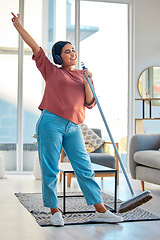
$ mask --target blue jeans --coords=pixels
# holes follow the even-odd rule
[[[83,137],[80,126],[70,121],[56,115],[48,111],[43,110],[39,119],[36,126],[36,130],[38,145],[39,159],[41,168],[42,178],[42,190],[43,200],[44,206],[51,208],[57,208],[58,206],[56,185],[57,183],[57,175],[59,172],[58,166],[62,147],[67,155],[73,168],[79,184],[88,205],[93,205],[102,202],[101,190],[99,186],[95,181],[94,177],[94,173],[91,164],[90,158],[87,154]]]

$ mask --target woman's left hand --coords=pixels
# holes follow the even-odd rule
[[[82,75],[83,80],[84,84],[84,85],[88,84],[87,77],[93,78],[92,77],[92,73],[87,69],[89,68],[87,68],[83,70]]]
[[[87,68],[83,70],[82,75],[83,81],[85,88],[85,102],[89,105],[93,103],[94,99],[94,97],[88,82],[87,78],[88,76],[91,80],[92,76],[92,74]]]

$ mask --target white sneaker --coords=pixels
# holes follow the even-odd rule
[[[51,220],[50,218],[52,225],[57,226],[64,226],[64,221],[61,213],[59,212],[54,213],[52,216],[51,214]]]
[[[123,222],[123,218],[114,214],[108,210],[104,213],[95,212],[97,213],[95,213],[95,217],[94,221],[99,222],[114,223],[118,223]]]

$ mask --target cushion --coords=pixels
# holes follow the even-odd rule
[[[139,164],[153,168],[158,169],[160,169],[160,151],[154,150],[146,150],[142,151],[139,151],[135,153],[133,157],[134,157],[134,161]]]
[[[92,129],[88,128],[88,126],[84,123],[83,123],[80,125],[81,129],[84,139],[87,152],[92,152],[99,148],[105,141],[100,138]]]
[[[116,167],[116,162],[115,157],[107,153],[88,153],[90,157],[92,163],[93,163],[104,166],[115,169]]]

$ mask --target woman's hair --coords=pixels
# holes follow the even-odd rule
[[[72,43],[68,41],[59,41],[55,43],[52,48],[52,55],[54,63],[57,64],[62,65],[63,61],[61,57],[62,49],[65,45],[69,43],[70,44]]]

